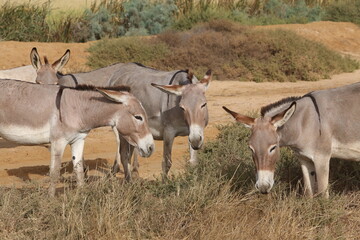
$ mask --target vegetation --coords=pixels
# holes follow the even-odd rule
[[[312,81],[329,76],[335,73],[351,71],[359,67],[358,63],[331,51],[320,44],[304,39],[291,32],[279,30],[259,30],[224,20],[217,20],[205,24],[201,24],[186,32],[166,32],[155,37],[139,39],[133,42],[123,38],[101,41],[93,45],[90,50],[89,65],[94,68],[102,67],[117,62],[139,62],[157,69],[178,69],[189,68],[199,75],[203,75],[209,67],[214,71],[216,79],[235,79],[260,82],[265,81],[292,81],[299,80]]]
[[[331,170],[332,182],[336,181],[338,185],[332,185],[330,199],[307,199],[301,195],[300,168],[291,152],[285,148],[282,152],[282,159],[277,166],[275,187],[269,195],[262,195],[254,191],[255,171],[247,145],[249,130],[237,124],[220,127],[220,133],[217,139],[207,145],[200,156],[200,164],[195,167],[188,166],[184,173],[170,177],[169,181],[153,180],[136,180],[126,185],[117,179],[102,178],[88,182],[83,188],[72,188],[71,182],[67,182],[61,194],[54,198],[48,198],[46,189],[33,183],[21,189],[8,188],[0,188],[0,239],[221,239],[225,237],[231,239],[357,239],[360,228],[357,221],[360,215],[359,200],[359,174],[354,175],[340,165]],[[351,167],[359,170],[358,164]]]
[[[193,28],[196,24],[213,20],[225,19],[248,25],[258,25],[288,23],[304,23],[322,20],[359,22],[360,17],[359,2],[355,0],[338,1],[334,0],[299,0],[295,1],[285,0],[256,0],[252,1],[240,0],[229,0],[225,1],[211,0],[159,0],[153,1],[131,0],[98,0],[82,11],[61,11],[52,9],[52,1],[37,6],[29,2],[17,5],[10,1],[5,2],[0,10],[0,21],[6,28],[0,32],[0,38],[6,40],[35,41],[50,41],[81,42],[109,37],[157,34],[170,29],[177,30],[187,30]],[[19,23],[24,26],[19,28]]]

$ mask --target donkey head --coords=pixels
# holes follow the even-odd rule
[[[115,122],[115,125],[120,135],[130,144],[138,148],[139,152],[142,157],[149,157],[152,153],[154,149],[154,142],[153,137],[148,126],[148,122],[146,114],[144,109],[138,99],[131,94],[127,92],[121,92],[112,90],[98,89],[101,94],[111,101],[122,104],[122,108],[117,114]]]
[[[189,140],[191,147],[195,150],[200,149],[203,143],[204,139],[204,129],[208,123],[208,114],[207,101],[205,95],[208,86],[211,78],[211,70],[208,70],[205,75],[203,79],[198,83],[194,83],[183,85],[162,85],[153,84],[151,85],[169,94],[173,94],[181,97],[179,104],[179,108],[183,111],[185,120],[189,128]]]
[[[34,47],[31,52],[30,55],[30,59],[33,66],[36,69],[37,73],[36,83],[43,84],[58,84],[58,78],[57,73],[66,65],[69,60],[70,56],[70,50],[68,49],[63,56],[52,64],[49,64],[48,60],[46,56],[44,58],[44,64],[42,64],[41,60],[36,48]]]
[[[252,152],[252,156],[257,170],[255,187],[262,193],[269,193],[274,183],[275,162],[279,159],[280,155],[279,142],[280,138],[277,131],[280,128],[289,120],[295,111],[297,103],[293,102],[290,107],[272,117],[264,116],[265,117],[254,118],[248,117],[232,111],[225,107],[224,110],[231,114],[237,121],[251,128],[251,134],[249,140],[249,147]]]

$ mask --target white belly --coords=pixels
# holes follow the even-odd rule
[[[38,128],[32,128],[27,126],[11,125],[3,126],[5,125],[0,125],[0,136],[10,141],[11,141],[22,144],[38,144],[49,143],[50,141],[50,124],[46,124],[45,126]]]
[[[332,157],[335,158],[346,159],[351,160],[360,161],[360,141],[358,142],[349,143],[345,144],[339,142],[335,140],[333,140],[332,147]]]

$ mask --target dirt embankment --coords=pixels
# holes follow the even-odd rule
[[[230,116],[223,111],[221,107],[226,106],[238,112],[246,113],[253,110],[257,111],[262,106],[288,96],[301,95],[314,90],[336,87],[359,81],[360,77],[360,70],[351,73],[339,74],[328,79],[315,82],[278,83],[261,83],[230,81],[213,81],[210,85],[207,94],[210,122],[205,132],[207,140],[215,138],[217,133],[216,124],[225,124],[233,121]],[[21,185],[28,180],[44,181],[48,172],[50,153],[46,148],[41,146],[19,146],[0,139],[0,186]],[[8,42],[0,42],[0,69],[6,69],[30,64],[29,53],[33,47],[37,47],[40,55],[46,55],[51,63],[59,58],[67,49],[71,49],[71,59],[64,71],[69,72],[73,69],[88,69],[85,65],[87,54],[86,50],[92,43],[53,43],[19,42],[10,41]],[[281,28],[291,30],[307,38],[323,43],[330,48],[341,53],[348,54],[360,60],[360,30],[358,26],[348,23],[318,22],[319,23],[268,26],[260,28]],[[115,155],[116,146],[114,136],[110,128],[102,128],[91,131],[85,144],[85,160],[90,169],[90,175],[103,176],[108,171]],[[158,176],[161,171],[162,149],[162,142],[156,142],[156,152],[148,159],[140,159],[140,176],[147,178]],[[177,171],[183,167],[188,149],[187,138],[183,137],[175,139],[173,149],[173,164],[172,171]],[[69,148],[67,148],[62,162],[68,162],[71,156]],[[67,167],[62,171],[71,171]]]

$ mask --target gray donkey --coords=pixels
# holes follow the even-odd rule
[[[163,172],[166,176],[171,166],[171,151],[174,137],[179,136],[189,136],[190,148],[190,163],[196,163],[196,150],[200,148],[204,140],[203,131],[208,122],[208,112],[206,104],[205,92],[210,81],[211,75],[211,71],[207,72],[203,80],[200,83],[197,78],[187,71],[181,70],[167,72],[149,68],[137,63],[119,63],[102,68],[89,72],[63,75],[54,70],[57,64],[66,64],[70,55],[69,50],[58,60],[51,65],[48,63],[42,64],[39,56],[35,47],[31,53],[32,63],[38,72],[37,83],[58,84],[66,86],[73,86],[90,83],[96,86],[115,86],[125,84],[131,86],[132,91],[136,97],[140,99],[150,119],[149,124],[154,137],[159,140],[164,140]],[[119,171],[120,155],[117,153],[112,172],[115,173]],[[133,164],[134,172],[138,172],[138,161],[135,153],[135,159]],[[133,149],[129,146],[129,152],[125,157],[131,157]],[[44,78],[46,74],[41,72],[43,71],[53,76]],[[152,83],[163,92],[151,87]],[[118,147],[121,152],[120,139],[119,135]],[[123,148],[128,148],[125,141]],[[113,132],[117,135],[116,131]]]
[[[172,145],[175,137],[180,136],[189,136],[190,152],[190,163],[196,163],[196,152],[202,145],[204,141],[204,129],[208,123],[208,114],[207,103],[205,93],[211,78],[211,71],[209,70],[200,82],[190,73],[184,70],[176,71],[161,71],[146,67],[140,64],[132,63],[128,63],[120,67],[112,76],[106,85],[109,86],[128,85],[132,88],[132,92],[140,101],[143,105],[149,119],[149,126],[155,140],[163,140],[163,159],[162,164],[163,176],[166,177],[172,165],[171,155]],[[119,163],[116,161],[113,168],[113,173],[118,170]],[[129,146],[130,152],[127,156],[131,156],[132,150]],[[135,171],[139,164],[134,163]],[[126,144],[120,137],[120,142]]]
[[[336,158],[360,161],[360,112],[360,82],[345,86],[331,89],[312,92],[301,97],[285,98],[278,102],[266,106],[261,109],[261,117],[255,119],[232,111],[224,107],[236,120],[251,128],[251,135],[249,141],[249,146],[252,152],[257,171],[257,181],[255,186],[263,193],[269,193],[274,183],[274,176],[275,164],[280,156],[280,147],[289,146],[299,157],[303,174],[305,194],[311,197],[317,193],[329,197],[328,184],[330,158]]]
[[[31,62],[37,73],[36,82],[42,84],[56,84],[69,87],[75,87],[80,84],[94,85],[100,87],[105,87],[109,78],[123,63],[119,63],[115,64],[89,72],[83,72],[71,74],[63,74],[59,71],[66,65],[70,58],[70,49],[66,50],[63,56],[54,62],[51,65],[45,55],[43,64],[41,60],[36,48],[35,47],[31,50],[30,57]]]
[[[78,185],[82,185],[84,181],[83,162],[83,153],[84,141],[91,129],[103,126],[113,126],[119,133],[128,143],[137,148],[140,154],[145,157],[150,156],[154,148],[153,138],[148,127],[148,121],[144,110],[140,103],[129,91],[129,87],[120,87],[112,89],[95,89],[94,87],[80,86],[76,89],[62,87],[54,85],[45,85],[5,79],[0,81],[0,137],[20,144],[31,145],[51,143],[50,182],[49,192],[50,196],[55,196],[55,187],[60,175],[61,160],[66,144],[71,145],[73,163]],[[122,158],[126,177],[128,180],[130,175],[127,162]]]

